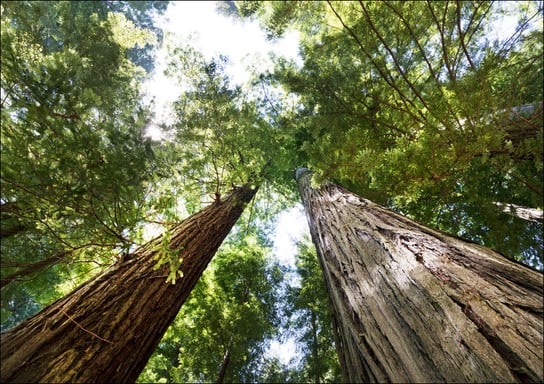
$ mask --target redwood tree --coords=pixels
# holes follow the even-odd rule
[[[351,382],[541,382],[543,378],[543,277],[541,273],[511,261],[495,251],[427,227],[360,197],[339,186],[328,183],[316,188],[311,187],[311,173],[304,169],[298,169],[297,180],[313,238],[323,270],[337,328],[339,357],[345,379]]]
[[[540,3],[518,2],[381,1],[256,2],[238,2],[242,14],[255,14],[272,37],[280,37],[286,31],[294,29],[300,33],[300,60],[278,60],[267,82],[279,87],[295,100],[296,110],[290,115],[285,112],[279,128],[294,139],[290,151],[298,160],[297,165],[306,164],[315,171],[316,178],[329,179],[379,204],[398,208],[417,220],[493,248],[517,260],[542,266],[542,225],[506,214],[495,202],[542,209],[543,193],[543,133],[542,85],[543,79],[542,9]],[[510,34],[501,19],[504,15],[520,21]]]
[[[257,190],[247,186],[236,188],[225,200],[219,200],[175,226],[166,237],[155,239],[119,261],[107,270],[11,330],[1,335],[1,382],[134,382],[193,287],[220,245]],[[164,281],[172,276],[171,265],[180,264],[181,278],[178,271],[174,271],[178,278],[174,285]],[[158,268],[157,260],[170,260]]]

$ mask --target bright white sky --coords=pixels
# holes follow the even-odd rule
[[[269,51],[300,61],[298,54],[298,34],[294,32],[287,33],[285,38],[274,44],[268,41],[256,21],[252,22],[234,20],[216,13],[216,1],[175,1],[170,3],[164,16],[159,19],[157,25],[170,34],[169,38],[176,40],[182,43],[186,42],[197,48],[208,58],[216,57],[220,54],[228,56],[230,63],[227,70],[233,84],[241,84],[249,79],[249,75],[245,68],[253,62],[258,62],[261,69],[272,68],[273,64],[268,56]],[[157,52],[157,63],[154,76],[144,84],[149,93],[155,97],[158,119],[163,119],[168,108],[168,103],[174,101],[180,93],[179,87],[163,75],[165,68],[166,49],[164,47]],[[154,127],[147,133],[154,138],[160,138],[160,133]]]

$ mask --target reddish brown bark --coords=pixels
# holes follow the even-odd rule
[[[1,335],[1,382],[134,382],[137,378],[171,322],[216,251],[242,212],[246,203],[254,196],[255,190],[246,186],[235,190],[223,201],[218,201],[187,219],[172,229],[170,250],[178,250],[183,262],[181,266],[183,277],[177,279],[175,285],[164,282],[169,270],[167,264],[155,271],[156,262],[154,258],[160,246],[159,238],[140,248],[99,275],[11,330]]]
[[[362,198],[336,185],[326,184],[316,189],[310,186],[310,172],[298,171],[298,183],[330,297],[339,341],[339,356],[345,380],[352,382],[543,382],[543,277],[541,273],[511,261],[494,251],[424,226]]]

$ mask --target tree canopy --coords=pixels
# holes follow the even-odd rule
[[[223,372],[225,381],[336,381],[339,376],[323,283],[312,246],[300,244],[297,264],[290,273],[300,277],[300,286],[272,259],[270,235],[276,214],[299,201],[293,174],[298,165],[313,169],[315,182],[329,180],[423,223],[498,250],[510,258],[542,270],[543,266],[543,205],[542,2],[305,2],[223,1],[217,8],[237,23],[256,18],[271,41],[294,29],[300,33],[300,63],[274,56],[274,69],[266,72],[254,65],[249,83],[234,86],[226,74],[227,55],[208,59],[188,42],[164,39],[154,17],[167,9],[168,2],[133,1],[45,2],[14,1],[1,4],[1,119],[1,174],[2,330],[10,328],[145,241],[155,229],[162,231],[238,186],[249,183],[260,187],[256,200],[205,273],[139,380],[144,381],[217,381],[228,353],[228,368]],[[153,105],[144,101],[141,84],[154,67],[153,46],[169,45],[166,74],[180,89],[163,142],[153,141],[144,134],[153,120]],[[295,328],[302,357],[296,372],[278,361],[261,357],[280,326]],[[501,17],[516,15],[517,24],[509,35],[497,34]],[[525,209],[537,216],[519,214]]]
[[[2,131],[2,190],[1,213],[2,235],[2,287],[19,280],[26,282],[15,288],[8,287],[2,291],[2,317],[18,310],[27,289],[33,289],[37,303],[52,292],[59,273],[71,275],[82,267],[87,273],[94,263],[95,267],[111,261],[113,248],[119,253],[127,250],[138,237],[134,226],[144,218],[143,205],[155,165],[152,143],[144,137],[146,125],[151,116],[150,108],[141,103],[140,82],[146,73],[129,59],[128,50],[137,46],[143,47],[154,39],[153,34],[132,24],[122,13],[109,13],[103,18],[88,8],[106,7],[106,3],[34,2],[9,2],[2,5]],[[55,265],[40,279],[30,279],[34,274]]]

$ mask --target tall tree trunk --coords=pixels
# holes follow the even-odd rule
[[[1,382],[134,382],[137,378],[165,332],[214,254],[242,212],[246,203],[254,196],[255,190],[245,186],[234,190],[224,201],[218,201],[187,219],[172,229],[170,250],[179,250],[179,256],[184,259],[181,268],[184,276],[177,280],[175,285],[164,282],[170,269],[167,264],[155,270],[157,262],[154,258],[160,248],[160,239],[155,239],[120,261],[104,272],[11,330],[1,335]]]
[[[349,382],[541,382],[543,377],[543,277],[541,273],[511,261],[494,251],[426,227],[360,197],[336,185],[326,184],[317,189],[310,187],[311,173],[300,169],[297,173],[298,183],[313,238],[324,273],[339,333],[343,373]]]

